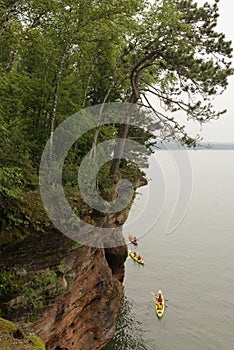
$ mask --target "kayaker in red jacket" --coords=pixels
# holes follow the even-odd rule
[[[161,295],[157,297],[157,301],[160,303],[162,303],[163,299]]]
[[[156,298],[157,302],[162,303],[163,300],[162,295],[160,290],[158,293],[158,296]]]

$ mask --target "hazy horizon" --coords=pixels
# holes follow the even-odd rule
[[[171,149],[178,150],[182,150],[185,148],[189,150],[234,150],[234,142],[226,142],[216,141],[218,142],[201,141],[196,147],[192,147],[180,146],[182,145],[178,142],[160,142],[156,144],[154,148],[161,150]]]

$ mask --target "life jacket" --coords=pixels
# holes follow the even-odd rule
[[[162,296],[159,296],[157,300],[158,300],[159,303],[162,303],[163,299]]]
[[[161,302],[157,304],[157,308],[160,309],[164,308],[163,307]]]

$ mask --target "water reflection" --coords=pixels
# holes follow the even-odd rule
[[[124,295],[122,299],[120,310],[119,310],[117,326],[115,337],[108,343],[109,344],[102,349],[105,350],[131,350],[135,349],[142,350],[153,350],[147,346],[143,337],[143,328],[142,323],[139,319],[133,312],[133,301],[128,298]]]

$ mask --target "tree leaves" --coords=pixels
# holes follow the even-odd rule
[[[192,0],[145,1],[141,0],[83,0],[66,2],[58,0],[16,1],[2,1],[0,37],[0,95],[1,99],[0,110],[2,141],[1,159],[7,166],[15,162],[19,167],[25,151],[28,159],[38,166],[42,151],[50,131],[70,115],[85,107],[105,102],[130,101],[142,104],[151,110],[156,124],[170,131],[163,134],[183,141],[187,138],[186,129],[174,118],[174,112],[180,111],[201,124],[218,117],[224,112],[213,110],[211,98],[220,93],[227,87],[229,76],[234,73],[231,64],[232,51],[231,42],[226,40],[224,34],[217,32],[216,27],[219,14],[217,0],[213,4],[205,3],[201,6]],[[106,138],[115,137],[119,128],[115,126],[110,130],[103,129],[92,137]],[[87,148],[84,141],[79,148],[79,158],[72,154],[71,159],[81,159]],[[154,95],[155,105],[150,104],[148,99],[149,93]],[[131,137],[139,137],[138,130],[131,130]],[[145,135],[144,142],[147,143],[149,135]],[[87,144],[92,143],[88,135]]]

